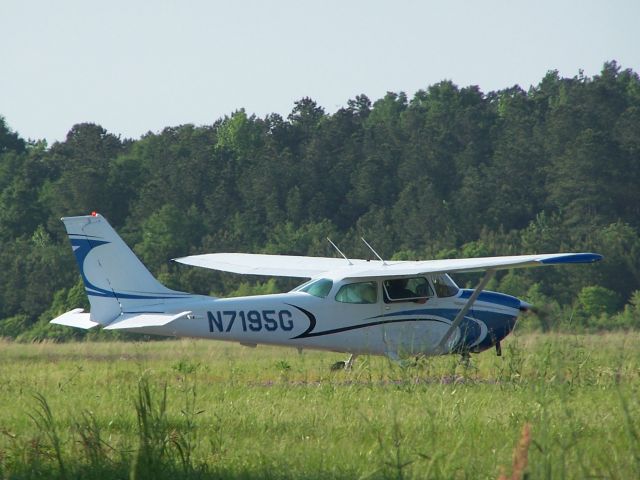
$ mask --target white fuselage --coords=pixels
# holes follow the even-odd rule
[[[409,302],[384,303],[380,294],[376,303],[366,304],[341,303],[335,300],[335,294],[342,284],[337,282],[325,298],[301,292],[220,299],[209,297],[193,297],[189,300],[178,300],[163,304],[163,312],[192,311],[190,315],[165,326],[131,330],[143,333],[181,337],[194,337],[238,342],[249,345],[266,344],[364,354],[405,356],[417,354],[434,355],[439,341],[451,325],[453,319],[468,298],[468,290],[460,290],[455,296],[443,298],[433,296],[423,303]],[[517,298],[486,291],[485,299],[481,296],[448,343],[446,353],[462,349],[469,351],[483,351],[505,337],[512,329],[519,312]]]

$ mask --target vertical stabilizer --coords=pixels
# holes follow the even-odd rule
[[[98,214],[88,216],[70,217],[62,218],[73,249],[91,306],[90,320],[103,325],[109,324],[122,314],[145,312],[163,312],[165,302],[176,299],[189,298],[189,294],[171,290],[159,283],[109,224],[105,218]]]

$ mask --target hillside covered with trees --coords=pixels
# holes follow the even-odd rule
[[[172,263],[170,258],[198,253],[233,251],[243,252],[335,256],[325,238],[329,236],[348,256],[365,258],[370,255],[359,239],[363,235],[385,258],[420,259],[594,250],[606,257],[598,265],[501,271],[489,288],[521,296],[539,307],[529,328],[597,329],[640,328],[640,77],[610,61],[595,77],[561,78],[556,71],[547,73],[538,85],[526,91],[517,86],[490,93],[444,81],[419,91],[410,99],[403,93],[391,93],[374,101],[361,94],[332,115],[307,97],[297,102],[286,119],[275,113],[259,119],[240,110],[208,126],[183,125],[148,134],[137,140],[123,139],[94,124],[75,124],[63,142],[26,141],[0,117],[0,335],[25,339],[70,336],[70,329],[48,326],[47,321],[63,311],[87,304],[60,217],[101,212],[155,274],[171,288],[217,295],[269,292],[294,286],[295,282],[243,277],[206,271]],[[472,286],[476,276],[455,278]]]

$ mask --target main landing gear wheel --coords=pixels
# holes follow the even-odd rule
[[[460,364],[461,364],[466,368],[468,368],[470,366],[470,362],[471,358],[470,353],[465,351],[461,355]]]
[[[346,361],[339,361],[331,365],[331,371],[346,370],[350,370],[352,367],[354,362],[357,357],[357,355],[353,354],[352,353]]]

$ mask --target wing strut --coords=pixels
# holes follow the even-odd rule
[[[463,307],[458,313],[452,323],[449,329],[442,338],[436,348],[436,352],[441,354],[445,353],[445,346],[451,337],[475,302],[479,295],[497,271],[489,268],[484,275],[476,288]]]

